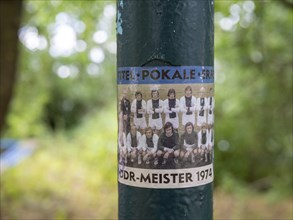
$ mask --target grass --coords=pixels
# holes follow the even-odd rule
[[[110,110],[101,112],[95,115],[91,115],[78,129],[66,135],[62,133],[41,137],[36,139],[38,147],[35,153],[28,159],[22,162],[17,166],[8,170],[1,175],[1,219],[5,220],[18,219],[54,219],[58,220],[73,219],[117,219],[117,186],[116,131],[117,127],[115,113],[115,105]],[[214,219],[292,219],[292,199],[287,199],[282,201],[271,199],[266,195],[253,192],[244,187],[230,191],[225,187],[220,187],[215,190],[214,197],[215,204],[214,209]]]
[[[225,220],[230,219],[236,219],[240,220],[244,219],[259,220],[293,220],[292,207],[292,199],[289,198],[280,200],[272,199],[271,200],[270,195],[257,193],[252,191],[248,189],[245,190],[246,193],[233,193],[225,191],[218,187],[214,192],[214,219],[221,219]]]
[[[111,112],[103,112],[97,115],[92,115],[90,119],[77,130],[66,136],[59,134],[52,136],[44,137],[37,139],[38,147],[34,155],[17,166],[6,171],[1,177],[1,219],[82,219],[86,218],[91,219],[116,219],[117,215],[116,158],[116,119]],[[116,111],[112,108],[112,112]]]

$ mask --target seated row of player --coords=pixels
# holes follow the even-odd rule
[[[152,127],[147,127],[143,136],[137,129],[135,125],[131,125],[131,130],[127,136],[122,138],[119,142],[120,162],[124,161],[126,165],[129,158],[133,162],[136,160],[138,164],[145,162],[145,164],[149,164],[151,159],[154,159],[154,166],[158,165],[158,158],[163,156],[163,166],[171,155],[174,159],[174,163],[178,163],[178,160],[186,162],[188,159],[191,163],[195,163],[195,156],[203,156],[206,163],[207,161],[207,154],[211,153],[214,142],[214,131],[212,126],[207,129],[204,125],[198,133],[194,131],[194,125],[189,121],[185,126],[185,131],[179,138],[179,134],[174,129],[172,123],[168,122],[164,125],[164,132],[159,136],[153,132]]]
[[[151,90],[151,99],[147,101],[147,102],[143,100],[142,94],[139,90],[135,94],[135,99],[131,102],[127,99],[125,93],[122,99],[120,105],[120,110],[123,116],[123,122],[126,126],[125,130],[127,135],[130,130],[130,116],[132,112],[134,114],[133,121],[137,128],[143,131],[147,126],[146,121],[145,114],[149,114],[149,125],[152,129],[156,130],[160,130],[163,126],[162,118],[160,113],[165,113],[165,122],[171,122],[175,130],[179,128],[179,120],[178,113],[182,111],[182,125],[185,126],[189,121],[195,126],[195,113],[197,110],[197,126],[201,126],[206,123],[210,125],[213,124],[214,120],[213,110],[214,108],[214,99],[212,96],[207,98],[203,97],[203,91],[201,97],[197,98],[192,95],[192,89],[189,85],[185,89],[185,95],[179,99],[181,100],[176,99],[176,93],[174,89],[169,89],[167,94],[168,98],[163,101],[159,98],[159,90]],[[207,111],[208,117],[206,115]]]

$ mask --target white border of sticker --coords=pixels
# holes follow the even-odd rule
[[[156,188],[160,189],[177,188],[186,188],[199,186],[207,184],[213,182],[214,177],[213,168],[213,163],[205,166],[193,168],[179,169],[166,169],[162,170],[154,169],[142,169],[123,166],[119,164],[118,171],[118,181],[123,184],[143,188]]]

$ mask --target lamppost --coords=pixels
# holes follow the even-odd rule
[[[118,176],[119,186],[119,219],[212,219],[213,197],[213,147],[214,75],[214,55],[213,0],[117,0],[117,76],[119,109],[118,114],[119,122],[118,141],[119,163]]]

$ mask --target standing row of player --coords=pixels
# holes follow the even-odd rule
[[[130,121],[131,113],[133,113],[133,122],[137,129],[139,129],[143,134],[147,125],[145,116],[148,114],[148,126],[152,128],[159,135],[163,126],[162,113],[165,113],[165,123],[170,122],[172,123],[174,129],[178,130],[179,126],[179,118],[178,113],[182,111],[182,122],[183,128],[189,121],[194,126],[196,125],[200,127],[206,124],[211,125],[214,123],[214,99],[211,88],[209,92],[209,97],[204,97],[204,88],[201,89],[199,98],[192,95],[192,88],[188,85],[184,91],[185,95],[179,99],[181,100],[176,99],[176,91],[172,88],[168,90],[167,97],[163,102],[160,98],[158,90],[151,90],[151,99],[146,102],[143,98],[142,92],[138,91],[135,94],[135,98],[131,103],[127,98],[125,93],[120,103],[120,111],[122,115],[123,130],[127,135],[130,131]]]
[[[127,161],[136,162],[139,164],[143,163],[149,164],[151,160],[156,167],[159,162],[159,158],[162,158],[162,165],[166,164],[167,160],[171,158],[176,165],[180,159],[180,163],[188,161],[194,163],[198,160],[204,160],[206,163],[208,159],[208,154],[211,158],[212,152],[212,148],[214,144],[214,131],[212,126],[207,129],[205,126],[197,133],[194,129],[193,123],[189,122],[185,123],[185,131],[181,136],[175,131],[171,122],[168,122],[164,125],[163,132],[159,137],[150,126],[145,129],[145,134],[141,134],[136,128],[134,124],[131,126],[131,130],[127,136],[124,134],[122,138],[119,142],[119,146],[120,162],[127,164]]]

